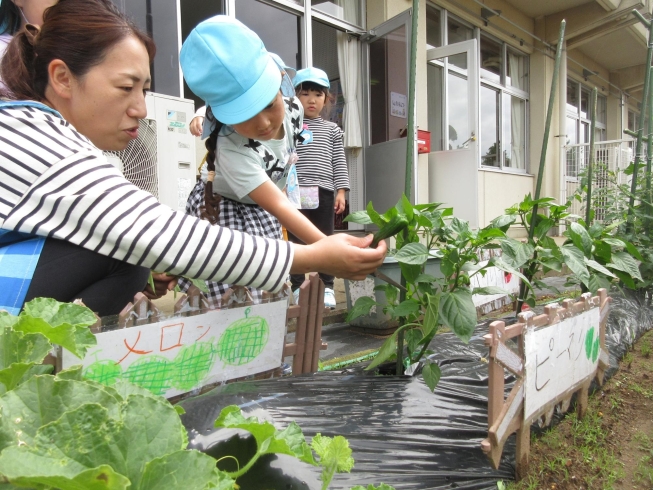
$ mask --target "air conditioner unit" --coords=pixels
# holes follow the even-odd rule
[[[195,139],[189,131],[189,125],[194,115],[194,104],[191,100],[154,93],[148,93],[146,97],[147,117],[139,122],[139,137],[130,142],[126,149],[118,152],[105,152],[110,161],[122,172],[125,178],[140,188],[151,193],[162,203],[175,210],[184,211],[187,198],[196,181],[196,164]]]

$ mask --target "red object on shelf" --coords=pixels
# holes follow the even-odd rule
[[[430,131],[417,129],[417,145],[419,154],[426,153],[431,153],[431,144]]]

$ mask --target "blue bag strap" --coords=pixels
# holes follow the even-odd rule
[[[0,229],[0,310],[7,310],[10,314],[18,315],[22,307],[42,251],[45,241],[44,237],[8,230]],[[0,100],[0,109],[11,108],[32,107],[51,114],[59,118],[64,119],[59,112],[39,102],[33,101],[6,101]]]
[[[23,101],[25,100],[11,101],[12,100],[6,101],[0,100],[0,108],[10,108],[31,107],[36,108],[60,118],[63,119],[62,115],[54,109],[42,103],[35,101]]]

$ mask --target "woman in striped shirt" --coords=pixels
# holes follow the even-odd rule
[[[138,135],[138,120],[146,115],[144,93],[150,86],[149,66],[155,49],[151,40],[132,25],[108,0],[63,0],[47,11],[42,29],[29,25],[12,39],[2,63],[2,74],[13,102],[0,102],[0,308],[20,308],[23,301],[38,296],[49,296],[64,302],[79,298],[102,315],[115,314],[145,285],[150,269],[190,277],[215,280],[278,291],[289,272],[325,271],[343,277],[362,278],[382,263],[385,246],[367,250],[372,238],[331,237],[305,247],[281,241],[254,237],[176,212],[158,203],[154,197],[130,184],[104,157],[101,150],[121,150]],[[19,274],[15,268],[16,261],[7,259],[16,245],[35,242],[31,250],[38,257],[40,240],[42,251],[31,274]],[[3,303],[2,292],[22,290],[12,304]]]

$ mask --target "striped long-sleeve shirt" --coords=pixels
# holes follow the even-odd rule
[[[152,195],[129,183],[92,143],[65,120],[36,107],[0,108],[0,228],[65,240],[103,255],[171,274],[251,286],[272,291],[280,288],[288,274],[293,257],[292,245],[287,242],[256,237],[211,224],[161,205]]]
[[[299,159],[296,165],[299,185],[310,186],[315,185],[331,191],[342,189],[349,190],[349,180],[347,164],[344,151],[342,130],[336,124],[318,117],[314,119],[304,119],[304,125],[305,131],[302,136],[309,134],[309,139],[305,138],[303,143],[298,143],[296,148]]]

